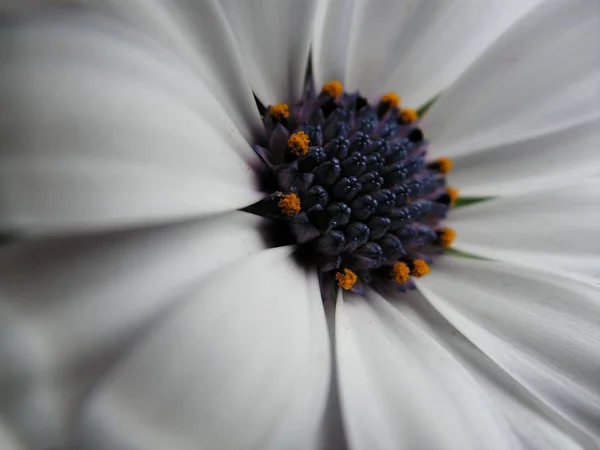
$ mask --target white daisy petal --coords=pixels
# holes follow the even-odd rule
[[[420,294],[414,294],[408,302],[399,295],[395,296],[399,306],[403,306],[403,311],[422,326],[424,332],[450,352],[468,371],[480,387],[492,400],[494,409],[498,411],[509,425],[512,432],[520,444],[512,448],[537,450],[539,449],[576,450],[593,447],[593,442],[566,421],[555,414],[543,403],[536,398],[465,337],[453,326]]]
[[[354,10],[356,6],[356,0],[323,0],[318,3],[315,23],[313,29],[313,40],[311,46],[312,69],[315,82],[318,87],[331,80],[339,80],[346,82],[347,75],[346,70],[348,59],[348,45],[353,30],[352,25]]]
[[[249,162],[253,151],[222,111],[209,89],[180,60],[143,37],[104,19],[69,14],[35,22],[0,28],[0,51],[3,63],[0,69],[0,95],[11,107],[4,110],[0,126],[0,228],[19,228],[28,233],[97,229],[198,216],[234,209],[250,204],[260,198]]]
[[[220,1],[235,36],[248,78],[257,97],[265,104],[288,103],[298,101],[303,89],[317,1],[313,0],[263,0],[248,2],[233,0]]]
[[[555,132],[508,144],[471,153],[454,158],[454,168],[449,177],[450,184],[460,187],[461,194],[465,196],[498,196],[515,195],[536,190],[547,189],[600,175],[600,116],[593,120]]]
[[[463,334],[516,381],[558,415],[595,439],[600,439],[600,385],[598,381],[598,362],[600,358],[600,286],[505,264],[460,258],[447,257],[438,261],[432,273],[418,282],[419,287],[435,307]]]
[[[42,6],[45,0],[2,0],[0,3],[0,21],[2,18],[2,16],[11,16],[19,14],[27,13],[33,10],[37,7]]]
[[[423,448],[449,449],[514,448],[507,425],[494,409],[487,394],[478,387],[468,372],[438,343],[425,333],[422,326],[407,315],[405,310],[415,298],[408,293],[404,298],[406,304],[395,307],[375,292],[369,291],[366,298],[344,295],[344,299],[338,301],[336,332],[342,411],[351,448],[360,449],[376,448],[393,450]]]
[[[584,183],[553,190],[543,191],[492,200],[452,211],[448,223],[459,232],[454,246],[459,250],[489,258],[542,269],[559,273],[563,272],[600,281],[600,211],[597,207],[600,202],[600,179]]]
[[[342,419],[339,388],[339,370],[336,359],[332,357],[331,364],[331,379],[322,435],[321,441],[319,449],[335,449],[344,450],[348,449],[347,439]],[[335,338],[336,332],[335,309],[335,299],[327,299],[323,304],[329,334],[330,354],[335,356],[336,352],[336,343]]]
[[[402,95],[403,103],[418,106],[426,102],[445,88],[455,79],[506,29],[534,6],[539,0],[519,2],[464,0],[455,1],[439,0],[424,0],[413,2],[400,2],[392,0],[375,2],[365,1],[329,0],[322,8],[320,15],[321,23],[316,27],[314,49],[314,70],[319,83],[333,79],[343,79],[350,90],[360,89],[363,94],[375,101],[383,93],[392,90]]]
[[[194,71],[197,77],[204,81],[212,93],[224,107],[236,126],[248,141],[263,134],[263,128],[250,86],[244,72],[244,63],[235,49],[235,38],[220,7],[220,0],[171,1],[167,0],[87,0],[76,0],[120,19],[141,30],[159,41],[180,56]]]
[[[600,101],[600,9],[596,2],[584,0],[555,0],[542,3],[505,33],[432,107],[422,123],[432,144],[432,151],[452,157],[528,139],[574,125],[585,123],[600,116],[598,105]]]
[[[10,427],[5,426],[4,422],[0,421],[0,447],[4,450],[27,450],[24,446],[19,443],[18,438],[14,434],[9,428]]]
[[[180,298],[215,270],[229,267],[233,262],[264,249],[259,227],[263,220],[241,211],[205,220],[101,235],[17,243],[3,247],[0,253],[0,359],[2,363],[0,374],[0,415],[31,448],[62,447],[70,420],[77,418],[77,402],[105,372],[126,347],[158,316],[165,313]]]
[[[125,448],[141,448],[149,450],[215,448],[300,449],[314,448],[326,404],[331,365],[326,323],[315,272],[307,273],[290,258],[291,248],[275,248],[219,273],[209,281],[201,284],[194,293],[165,320],[156,326],[93,392],[83,412],[80,447],[88,449]]]

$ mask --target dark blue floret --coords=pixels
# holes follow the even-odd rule
[[[331,158],[331,159],[319,165],[312,171],[315,176],[315,181],[320,184],[329,188],[337,181],[340,176],[342,170],[338,159],[336,158]]]
[[[323,207],[327,206],[329,202],[329,195],[326,189],[319,185],[315,185],[308,189],[305,194],[302,203],[303,208],[309,209],[313,206],[318,204]]]
[[[338,226],[343,226],[349,223],[351,215],[353,211],[350,206],[345,203],[341,202],[331,202],[326,208],[330,215],[333,221],[335,221]]]
[[[363,223],[359,222],[350,222],[344,229],[344,234],[346,237],[346,245],[345,252],[350,253],[354,252],[357,248],[367,243],[371,235],[370,233],[369,226]]]
[[[351,210],[352,216],[356,219],[360,221],[365,221],[372,215],[376,212],[378,206],[378,202],[373,196],[369,195],[365,195],[355,199],[351,203]]]
[[[352,175],[358,177],[366,171],[367,167],[367,161],[365,156],[357,151],[355,151],[347,157],[341,161],[342,173],[345,175]]]
[[[350,144],[348,140],[343,137],[339,137],[335,139],[328,142],[324,149],[326,154],[330,158],[336,158],[339,160],[343,160],[348,156]]]
[[[368,227],[370,232],[371,239],[376,240],[384,236],[391,227],[392,223],[392,219],[387,216],[372,216],[367,222]]]
[[[364,174],[359,178],[362,188],[361,193],[366,194],[378,192],[382,188],[384,180],[380,175],[378,171],[372,171]]]
[[[356,177],[352,176],[347,177],[343,177],[333,186],[331,191],[334,198],[341,201],[348,202],[354,198],[360,193],[362,186]]]

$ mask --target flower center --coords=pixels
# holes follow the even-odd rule
[[[452,168],[452,160],[445,158],[427,162],[427,142],[417,123],[419,114],[413,109],[402,107],[397,93],[386,93],[375,107],[358,93],[345,92],[340,81],[331,81],[317,94],[308,85],[301,101],[295,105],[279,104],[268,107],[263,119],[268,139],[267,146],[254,146],[254,150],[265,162],[276,179],[277,190],[263,200],[246,210],[268,217],[285,221],[295,240],[310,256],[311,261],[319,271],[323,297],[330,295],[338,288],[363,294],[365,284],[391,284],[403,291],[414,287],[412,278],[427,275],[434,256],[451,246],[456,234],[452,229],[439,227],[440,222],[457,199],[458,190],[446,186],[445,176]]]

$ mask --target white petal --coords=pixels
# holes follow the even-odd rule
[[[4,111],[0,128],[0,226],[22,228],[27,232],[36,232],[93,229],[198,216],[246,206],[260,198],[248,160],[252,156],[250,147],[224,114],[209,89],[178,58],[156,46],[150,41],[111,22],[72,14],[0,29],[3,63],[0,69],[0,96],[12,106]]]
[[[387,449],[394,450],[424,448],[446,449],[513,448],[512,437],[506,424],[494,409],[487,394],[479,388],[470,375],[442,346],[424,332],[422,325],[410,317],[411,302],[420,300],[415,296],[407,294],[401,303],[394,306],[374,292],[368,292],[367,298],[344,295],[344,300],[339,300],[336,318],[337,350],[340,379],[342,410],[350,445],[354,449]]]
[[[453,157],[480,149],[496,147],[517,141],[521,141],[563,128],[589,121],[600,116],[598,105],[600,100],[600,9],[596,2],[584,0],[555,0],[544,2],[516,24],[495,43],[433,106],[422,122],[434,152]]]
[[[331,363],[331,379],[327,407],[325,413],[324,426],[322,432],[322,437],[319,449],[336,449],[343,450],[348,449],[347,438],[344,428],[341,411],[339,385],[339,371],[336,358],[332,358]],[[336,312],[335,299],[327,299],[323,304],[329,334],[330,348],[330,355],[336,355],[336,322],[335,318]]]
[[[270,249],[223,272],[198,286],[196,291],[164,321],[156,326],[148,335],[93,393],[83,413],[80,449],[137,448],[150,450],[214,448],[235,449],[313,449],[326,405],[331,365],[325,318],[315,273],[307,273],[291,258],[289,248]]]
[[[2,20],[3,16],[12,16],[20,14],[28,13],[44,4],[45,0],[0,0],[0,20]]]
[[[454,158],[454,168],[449,177],[450,184],[459,186],[461,194],[467,196],[498,196],[515,195],[534,190],[547,189],[600,175],[600,116],[593,120],[555,132],[512,143],[474,152]]]
[[[514,379],[555,413],[595,439],[600,439],[600,385],[598,381],[598,363],[600,356],[600,286],[592,284],[500,263],[448,257],[440,260],[430,275],[418,283],[419,287],[437,309],[462,333]]]
[[[453,81],[504,31],[540,1],[508,2],[498,0],[483,2],[476,0],[424,0],[412,2],[390,0],[374,2],[366,1],[329,0],[320,15],[323,22],[316,30],[314,48],[314,68],[317,80],[321,83],[330,79],[343,79],[350,90],[360,89],[363,94],[375,100],[383,93],[392,90],[402,95],[403,102],[416,107],[428,101]]]
[[[567,422],[551,412],[548,407],[533,396],[455,328],[421,295],[407,299],[402,295],[391,296],[398,305],[407,305],[403,310],[414,320],[418,321],[424,332],[450,352],[469,372],[480,388],[484,390],[493,403],[493,407],[509,425],[519,444],[513,448],[537,450],[539,449],[576,450],[593,447],[589,437],[582,434]]]
[[[244,67],[255,94],[264,104],[291,103],[299,100],[304,84],[312,31],[316,9],[317,0],[263,0],[248,2],[233,0],[220,1],[236,38],[239,50],[244,62]]]
[[[66,430],[71,428],[71,420],[76,418],[79,400],[152,321],[164,314],[184,295],[214,271],[229,267],[237,260],[258,252],[264,247],[259,228],[263,220],[249,214],[237,212],[210,219],[160,227],[101,235],[28,242],[5,246],[0,253],[0,359],[2,363],[0,374],[0,416],[6,419],[28,443],[27,448],[48,448],[52,445],[62,446]]]
[[[211,92],[224,106],[229,116],[248,141],[263,134],[263,128],[250,86],[244,72],[244,63],[236,49],[235,38],[219,5],[219,0],[170,1],[172,0],[93,0],[77,0],[116,17],[141,30],[159,41],[184,59],[193,69],[196,75],[205,82]]]
[[[331,80],[340,80],[347,83],[347,74],[346,70],[348,59],[348,44],[354,29],[352,26],[354,10],[356,6],[356,0],[323,0],[318,3],[315,24],[313,30],[313,38],[311,51],[312,69],[315,82],[318,87]]]
[[[481,256],[527,266],[531,266],[557,273],[567,273],[600,281],[600,211],[597,206],[600,202],[600,179],[585,183],[552,190],[513,196],[481,203],[455,210],[450,216],[449,224],[457,230],[458,236],[454,246],[458,249]]]
[[[9,427],[5,426],[5,424],[0,420],[0,447],[4,450],[26,450],[26,448],[20,444],[17,438]]]

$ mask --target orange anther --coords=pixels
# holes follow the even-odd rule
[[[450,158],[444,157],[442,157],[435,161],[436,166],[438,169],[442,174],[446,174],[450,172],[452,170],[453,166],[453,162]]]
[[[288,146],[291,151],[297,155],[303,155],[308,153],[310,143],[310,139],[308,135],[304,131],[300,130],[290,135],[288,139]]]
[[[457,235],[455,230],[451,228],[443,228],[437,232],[439,244],[444,248],[450,248],[456,237]]]
[[[407,264],[402,262],[398,262],[394,264],[394,265],[390,273],[393,281],[399,284],[403,284],[407,282],[410,278],[410,269]]]
[[[289,116],[289,109],[287,104],[283,103],[284,104],[278,104],[274,105],[269,108],[269,114],[274,120],[281,121],[288,118]]]
[[[359,277],[351,270],[346,268],[341,272],[336,272],[335,277],[339,286],[345,290],[349,290],[353,288],[357,281]]]
[[[391,108],[396,108],[400,105],[401,97],[394,92],[390,92],[385,94],[381,97],[381,102],[389,104]]]
[[[453,187],[446,187],[446,192],[450,198],[450,206],[454,206],[459,196],[459,190]]]
[[[418,120],[418,115],[416,110],[411,108],[402,108],[400,112],[400,115],[403,122],[412,123]]]
[[[412,262],[412,269],[411,274],[416,277],[422,277],[426,275],[430,272],[430,268],[426,261],[419,259],[417,259]]]
[[[340,81],[334,80],[332,81],[328,81],[330,82],[324,84],[322,88],[322,93],[325,93],[331,97],[335,98],[337,99],[343,92],[343,85]]]
[[[280,201],[279,199],[278,205],[281,209],[284,215],[293,216],[300,212],[301,208],[301,203],[299,197],[294,193],[290,193],[282,195]]]

